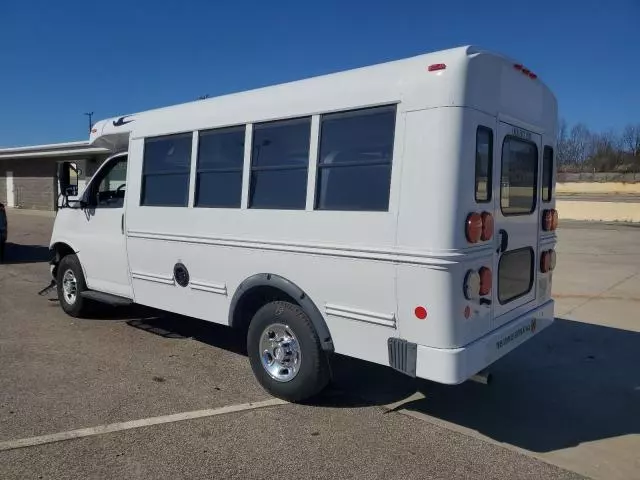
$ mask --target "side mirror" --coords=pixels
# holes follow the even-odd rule
[[[78,192],[78,183],[79,169],[77,169],[75,163],[71,162],[63,162],[59,165],[58,172],[58,177],[60,188],[60,192],[65,196],[77,196]]]
[[[67,196],[67,190],[71,185],[71,177],[70,173],[71,169],[70,166],[70,162],[63,162],[58,165],[58,179],[61,193]]]

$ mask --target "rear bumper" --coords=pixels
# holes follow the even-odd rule
[[[452,349],[442,349],[417,345],[416,376],[422,378],[446,384],[459,384],[468,379],[514,349],[533,337],[553,323],[554,317],[554,301],[550,300],[536,309],[532,310],[471,343],[463,347]]]

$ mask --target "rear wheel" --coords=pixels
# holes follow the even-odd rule
[[[87,300],[83,298],[80,294],[86,290],[86,284],[80,263],[76,255],[66,255],[60,262],[57,269],[57,291],[59,302],[63,310],[71,316],[76,317],[82,316],[87,310]]]
[[[299,306],[283,301],[276,301],[267,304],[260,308],[251,321],[248,332],[248,350],[252,371],[265,390],[277,397],[290,401],[302,401],[319,393],[329,381],[329,368],[325,352],[321,348],[320,341],[311,321],[307,315]]]

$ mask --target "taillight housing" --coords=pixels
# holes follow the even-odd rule
[[[484,296],[488,295],[491,291],[492,285],[492,273],[490,269],[486,267],[481,267],[479,270],[480,282],[479,295]]]
[[[473,212],[468,215],[466,219],[465,226],[465,234],[468,242],[473,244],[478,242],[482,236],[483,224],[481,215],[477,212]]]
[[[494,231],[494,220],[492,215],[488,212],[484,212],[481,214],[482,224],[481,240],[484,241],[490,240],[492,238]]]
[[[478,272],[474,270],[470,270],[465,274],[464,285],[464,295],[467,300],[477,300],[480,295],[481,281],[480,276]]]
[[[542,222],[542,227],[544,231],[553,231],[557,229],[559,221],[558,212],[554,209],[548,209],[543,211]]]
[[[477,300],[481,297],[490,294],[492,286],[492,271],[487,267],[481,267],[478,271],[472,270],[467,271],[464,281],[464,295],[467,300]]]
[[[555,250],[548,250],[541,253],[540,259],[540,270],[542,273],[546,273],[550,272],[554,270],[556,265],[556,254]]]
[[[493,216],[488,212],[476,213],[478,212],[473,212],[467,215],[465,226],[465,235],[468,242],[474,244],[480,241],[486,241],[492,238],[494,231],[494,223]]]

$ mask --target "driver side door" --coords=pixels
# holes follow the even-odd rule
[[[84,210],[86,222],[83,228],[85,234],[80,246],[79,256],[84,269],[87,285],[89,289],[125,297],[132,298],[132,291],[129,273],[124,229],[125,215],[124,203],[126,191],[127,154],[109,158],[93,178],[84,195],[86,206]]]

